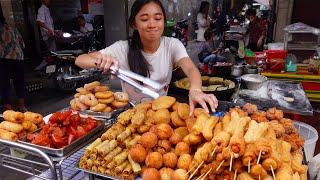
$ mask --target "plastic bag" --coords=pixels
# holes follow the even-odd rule
[[[320,152],[319,154],[315,156],[310,160],[308,164],[308,168],[311,180],[315,180],[315,179],[319,180],[320,178]],[[317,179],[316,177],[317,175]]]

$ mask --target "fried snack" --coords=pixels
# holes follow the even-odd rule
[[[128,102],[129,100],[129,95],[127,93],[123,92],[115,92],[114,95],[115,100],[117,101],[124,102]]]
[[[111,103],[111,104],[113,108],[117,109],[122,108],[126,106],[127,106],[128,102],[116,101],[116,100]]]
[[[258,110],[257,106],[253,104],[247,103],[243,106],[243,110],[247,112],[249,115],[254,113],[255,112],[259,111]]]
[[[189,117],[190,109],[188,104],[184,103],[179,103],[177,109],[178,114],[181,119],[185,120]]]
[[[180,128],[176,128],[174,131],[174,133],[176,133],[180,135],[181,137],[182,138],[183,138],[189,134],[189,132],[187,128],[185,127],[178,127]]]
[[[282,124],[278,123],[280,122],[276,120],[273,120],[269,122],[269,127],[274,130],[275,133],[277,138],[282,137],[285,133],[285,129]]]
[[[196,117],[197,117],[201,114],[203,113],[207,115],[208,116],[210,115],[202,108],[195,108],[193,115]]]
[[[171,137],[170,136],[169,140],[171,144],[175,145],[182,141],[182,137],[178,134],[177,133],[173,133]]]
[[[81,103],[85,104],[87,106],[92,107],[98,105],[98,101],[95,96],[91,93],[88,94],[79,96],[81,97],[80,98]]]
[[[289,164],[285,163],[283,163],[281,167],[277,170],[275,176],[276,176],[276,180],[292,180],[293,172]]]
[[[152,168],[160,169],[162,167],[163,163],[163,159],[162,155],[158,152],[152,152],[148,154],[146,158],[145,163],[147,167]]]
[[[243,156],[242,157],[242,163],[246,166],[250,165],[249,164],[249,160],[250,162],[250,164],[256,164],[257,158],[257,157],[255,153],[255,149],[256,149],[254,144],[246,144],[246,149]]]
[[[190,163],[191,165],[192,159],[192,158],[190,154],[184,154],[180,155],[180,156],[177,163],[177,168],[182,169],[188,170],[189,168]]]
[[[260,177],[262,179],[267,176],[267,171],[259,164],[255,164],[251,167],[250,174],[250,175],[256,179],[258,179]]]
[[[76,91],[82,95],[87,95],[85,94],[91,93],[84,88],[82,86],[81,88],[77,88]]]
[[[75,101],[75,103],[78,109],[80,109],[80,111],[84,111],[88,109],[89,107],[81,102],[80,99],[81,98],[76,98]]]
[[[231,134],[233,134],[235,130],[239,125],[240,116],[237,111],[233,110],[235,111],[229,111],[231,112],[230,115],[230,121],[228,125],[226,126],[225,131]]]
[[[139,143],[147,149],[150,149],[156,145],[158,141],[157,135],[155,133],[149,132],[145,132],[147,133],[144,133],[141,137],[139,141]]]
[[[171,180],[171,178],[174,172],[174,170],[170,168],[164,168],[166,167],[162,168],[161,168],[159,172],[160,172],[161,180]]]
[[[100,103],[95,106],[90,107],[90,110],[96,112],[101,112],[107,107],[106,104],[102,104]]]
[[[118,174],[122,173],[125,168],[129,163],[129,161],[127,160],[125,161],[116,167],[115,167],[114,171],[117,175]]]
[[[117,147],[117,142],[115,140],[111,140],[109,143],[101,146],[99,145],[100,147],[98,148],[98,152],[101,156],[105,156],[106,155],[110,152]],[[103,143],[105,142],[101,143],[101,144],[105,144]],[[117,165],[119,165],[118,163]]]
[[[104,157],[104,159],[106,163],[110,163],[115,156],[117,156],[121,151],[122,153],[122,148],[121,147],[117,147],[114,149],[108,154]]]
[[[100,86],[96,86],[93,91],[96,93],[97,92],[102,92],[110,90],[109,89],[109,87],[108,86],[104,86],[103,84],[103,86],[99,85]]]
[[[223,117],[221,121],[222,121],[223,126],[223,130],[226,130],[231,120],[231,116],[229,112],[227,112]]]
[[[196,121],[196,118],[192,117],[189,117],[186,121],[185,119],[186,125],[186,126],[189,132],[192,132],[192,128],[194,125]]]
[[[129,154],[132,159],[133,160],[138,163],[141,163],[145,161],[147,155],[147,151],[146,150],[142,145],[138,144],[134,145],[129,151]]]
[[[30,112],[25,112],[24,115],[24,120],[29,121],[30,121],[35,124],[37,125],[45,121],[43,121],[43,116],[41,114]]]
[[[267,122],[269,121],[266,116],[266,112],[262,111],[256,111],[258,112],[254,112],[251,116],[252,119],[258,122]]]
[[[282,110],[279,110],[275,108],[272,108],[268,109],[266,116],[269,120],[280,120],[282,119],[284,115]]]
[[[153,168],[147,168],[143,171],[142,176],[142,180],[160,180],[161,178],[160,173],[157,169]]]
[[[30,129],[32,125],[31,121],[24,120],[21,124],[22,125],[24,130],[26,130]]]
[[[259,139],[254,143],[256,148],[255,151],[256,156],[259,156],[261,150],[261,158],[264,159],[269,158],[271,156],[272,150],[271,146],[268,140],[264,138],[261,138]]]
[[[188,178],[187,171],[183,169],[176,169],[172,175],[172,179],[177,180],[187,180]]]
[[[3,118],[5,121],[9,121],[15,123],[21,123],[24,119],[24,114],[20,112],[16,112],[12,110],[7,110],[3,112]]]
[[[152,102],[152,108],[155,112],[156,111],[160,109],[169,109],[176,101],[177,100],[173,97],[167,96],[162,96],[156,99]]]
[[[213,129],[217,123],[219,119],[217,118],[219,117],[213,116],[211,117],[210,117],[206,125],[206,126],[203,127],[202,132],[203,137],[208,141],[210,141],[212,139],[213,135]]]
[[[186,124],[184,120],[180,118],[177,111],[173,111],[170,115],[172,124],[176,127],[181,127],[186,126]]]
[[[130,177],[131,174],[132,176],[132,170],[133,172],[132,165],[129,163],[128,163],[123,171],[123,176],[126,177]],[[135,177],[130,178],[132,179]]]
[[[100,82],[98,81],[94,81],[90,83],[84,85],[84,89],[88,90],[86,91],[90,91],[94,89],[96,89],[94,88],[100,85]]]
[[[172,106],[171,110],[172,108],[172,111],[177,111],[179,102],[177,100]]]
[[[103,173],[105,172],[105,168],[101,166],[99,166],[98,169],[98,173],[104,174]]]
[[[197,118],[196,121],[191,130],[192,130],[192,133],[196,135],[200,135],[202,132],[204,127],[207,126],[207,122],[209,121],[209,117],[204,114],[200,114]]]
[[[165,167],[171,168],[175,168],[177,164],[178,158],[176,154],[172,152],[170,152],[163,155],[163,163]]]
[[[231,151],[234,153],[234,157],[237,158],[245,153],[245,140],[243,134],[244,134],[244,130],[239,126],[235,131],[235,132],[230,139],[229,146],[231,147]]]
[[[143,125],[146,119],[146,111],[144,110],[137,110],[135,114],[133,116],[131,120],[131,123],[134,125],[140,126]]]
[[[105,104],[109,104],[113,102],[114,101],[114,97],[112,95],[111,97],[103,99],[99,98],[97,99],[99,103]]]
[[[122,163],[127,159],[128,155],[128,151],[124,151],[122,152],[116,156],[115,156],[113,161],[114,161],[116,166],[120,165]]]
[[[291,147],[291,151],[296,151],[302,148],[304,144],[304,140],[298,133],[294,132],[290,134],[285,134],[281,137],[280,138],[280,139],[285,141],[289,143],[290,143]]]
[[[213,136],[216,136],[219,132],[223,131],[223,123],[222,122],[218,122],[215,126],[213,132]]]
[[[135,135],[133,139],[132,139],[127,143],[125,143],[126,148],[130,149],[130,148],[138,143],[141,137],[140,135]]]
[[[111,107],[107,106],[106,108],[101,111],[104,113],[109,113],[113,111],[113,109]]]
[[[0,129],[1,129],[15,133],[20,133],[24,129],[22,125],[20,124],[15,123],[7,121],[4,121],[0,123]]]
[[[237,180],[254,180],[247,172],[243,172],[239,174],[237,178]]]
[[[277,140],[277,150],[281,156],[281,160],[286,163],[291,163],[291,147],[290,143],[287,142],[282,140]]]
[[[175,150],[176,155],[180,156],[180,155],[184,154],[188,154],[190,153],[190,149],[189,145],[184,142],[180,142],[176,145]]]
[[[8,131],[1,129],[0,130],[0,139],[2,139],[12,141],[17,141],[18,137],[18,135],[9,131]]]
[[[117,119],[119,123],[125,126],[128,124],[129,124],[129,123],[131,119],[135,113],[135,109],[129,109],[125,111],[120,114]]]
[[[299,172],[297,173],[302,174],[306,173],[307,167],[304,165],[302,165],[303,158],[302,154],[298,152],[293,152],[295,153],[291,153],[292,155],[291,167],[294,172]]]
[[[253,143],[258,140],[258,139],[263,137],[267,131],[268,127],[268,123],[264,122],[259,123],[255,122],[257,121],[251,120],[249,124],[249,127],[247,131],[244,136],[245,142],[248,143]]]
[[[154,119],[153,117],[155,124],[165,123],[169,124],[170,122],[170,111],[169,113],[168,109],[160,109],[156,111],[154,115]]]
[[[117,136],[125,130],[125,128],[121,123],[117,123],[114,125],[104,133],[102,134],[101,139],[103,141],[107,139],[110,140],[116,139]]]
[[[142,134],[149,131],[152,126],[152,124],[148,123],[144,125],[138,127],[137,131],[141,134]]]
[[[31,125],[29,129],[28,130],[29,133],[32,133],[36,131],[38,127],[33,123],[31,123]]]
[[[168,139],[172,136],[173,132],[173,129],[170,127],[171,126],[165,123],[160,123],[162,124],[158,124],[156,130],[156,134],[158,138],[162,140],[167,139]]]
[[[87,151],[91,151],[97,146],[102,143],[101,138],[98,138],[88,146],[84,149]]]
[[[152,101],[143,101],[145,102],[141,102],[141,103],[136,105],[134,108],[138,110],[141,109],[142,111],[142,109],[147,111],[151,109],[152,107]]]
[[[76,93],[74,96],[74,98],[79,98],[81,94],[80,93]]]
[[[274,170],[280,167],[280,166],[277,162],[276,160],[275,160],[271,157],[266,159],[262,162],[262,167],[266,170],[271,171],[271,168]]]
[[[93,95],[97,98],[100,99],[107,99],[113,96],[113,92],[111,91],[106,91],[104,92],[97,92]]]
[[[80,109],[77,105],[76,103],[76,99],[72,99],[70,102],[70,106],[72,110],[79,111],[80,111]],[[79,98],[80,96],[80,94],[78,93],[76,94],[79,94],[79,97],[75,97],[75,98]]]
[[[126,131],[124,131],[117,136],[117,141],[123,142],[124,140],[132,134],[132,129],[129,127],[128,127],[124,130]]]
[[[130,155],[129,153],[128,158],[128,159],[131,165],[132,169],[134,173],[139,173],[141,171],[141,167],[139,163],[137,163],[134,161],[133,161],[131,156]]]
[[[222,131],[217,134],[217,135],[212,138],[211,142],[217,146],[216,152],[221,152],[223,148],[227,147],[227,146],[229,143],[231,136],[230,138],[230,134],[224,131]]]
[[[197,149],[196,153],[195,151],[194,159],[196,162],[200,164],[201,162],[209,160],[211,156],[211,154],[213,150],[213,144],[210,142],[206,142],[204,145]]]

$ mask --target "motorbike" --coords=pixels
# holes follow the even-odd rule
[[[178,39],[182,42],[185,47],[188,45],[188,38],[189,34],[188,29],[189,23],[188,25],[189,18],[190,20],[191,13],[188,13],[188,18],[180,20],[181,21],[176,22],[176,24],[173,29],[172,36],[173,37]]]

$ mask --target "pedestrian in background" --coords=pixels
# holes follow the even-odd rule
[[[197,15],[197,23],[198,27],[197,34],[197,40],[198,42],[205,41],[204,34],[205,32],[208,28],[210,24],[211,20],[210,16],[208,15],[210,6],[210,3],[206,1],[202,1],[200,6],[199,11]]]

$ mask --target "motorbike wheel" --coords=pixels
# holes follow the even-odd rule
[[[58,75],[55,80],[56,80],[56,86],[59,90],[67,92],[74,92],[77,87],[77,81],[66,81],[63,79],[63,75]]]

